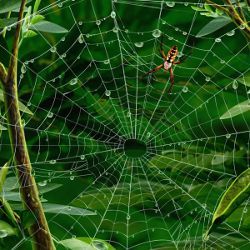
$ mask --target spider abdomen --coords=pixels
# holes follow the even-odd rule
[[[167,60],[169,63],[173,63],[175,59],[178,54],[178,50],[176,45],[172,47],[169,51],[167,55]]]

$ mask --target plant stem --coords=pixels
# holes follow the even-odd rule
[[[2,63],[0,66],[0,79],[2,83],[4,95],[6,112],[7,115],[9,135],[15,163],[18,175],[21,195],[24,205],[35,217],[34,224],[30,227],[29,231],[33,244],[33,249],[40,250],[55,250],[54,244],[49,229],[40,199],[38,189],[34,178],[32,175],[32,168],[26,143],[24,131],[21,120],[20,112],[18,104],[17,79],[17,70],[18,48],[21,26],[26,0],[22,0],[18,18],[11,56],[8,71],[7,73]]]

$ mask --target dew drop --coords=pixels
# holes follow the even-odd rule
[[[111,95],[111,91],[107,90],[106,89],[105,94],[106,96],[110,96]]]
[[[128,112],[127,115],[127,117],[131,117],[131,112]]]
[[[65,37],[62,37],[61,40],[62,42],[65,41]]]
[[[166,5],[169,7],[174,7],[175,6],[175,2],[166,2]]]
[[[225,63],[225,60],[221,60],[220,63],[223,64]]]
[[[136,41],[135,46],[139,48],[143,47],[144,43],[142,42],[137,42]]]
[[[235,30],[232,30],[228,32],[225,34],[228,36],[233,36],[235,34]]]
[[[242,30],[245,29],[247,26],[247,24],[242,24],[238,27]]]
[[[103,242],[97,240],[93,240],[92,244],[94,248],[94,249],[99,250],[108,250],[108,246]]]
[[[162,24],[165,25],[166,23],[166,21],[164,20],[162,20]]]
[[[56,160],[50,160],[50,162],[49,163],[53,165],[56,163]]]
[[[104,61],[104,65],[105,63],[106,65],[110,63],[110,60],[108,59]]]
[[[56,47],[54,46],[50,48],[50,51],[53,53],[57,52],[56,51]]]
[[[60,9],[63,5],[63,3],[58,3],[57,5]]]
[[[237,80],[234,80],[232,84],[232,88],[236,90],[238,88],[238,84]]]
[[[85,155],[81,155],[80,158],[82,160],[86,159],[85,158]]]
[[[80,34],[78,38],[78,41],[81,45],[84,41],[84,37],[83,34]]]
[[[112,19],[113,17],[113,19],[116,18],[116,14],[115,11],[112,11],[110,15]]]
[[[79,25],[81,26],[83,23],[82,21],[79,21],[78,24]]]
[[[182,89],[183,94],[184,93],[187,93],[188,91],[188,87],[186,86],[185,85]]]
[[[54,114],[52,112],[48,112],[47,116],[48,118],[52,118]]]
[[[75,85],[78,81],[78,79],[77,78],[73,78],[70,82],[69,84],[71,85]]]
[[[158,29],[155,29],[152,34],[153,36],[153,37],[157,38],[160,37],[162,32]]]
[[[129,220],[130,220],[130,215],[127,215],[126,219]]]
[[[218,43],[221,42],[221,38],[216,38],[215,41],[216,42]]]
[[[74,180],[75,177],[74,176],[70,176],[70,180]]]
[[[227,135],[226,133],[226,137],[228,140],[231,136],[232,135],[228,133]]]
[[[118,33],[118,29],[119,28],[115,27],[111,30],[115,33]]]
[[[101,23],[101,21],[99,20],[98,21],[97,19],[96,24],[98,27]]]
[[[186,36],[187,34],[188,33],[184,31],[182,34]]]
[[[43,181],[38,183],[38,185],[42,187],[47,185],[47,180],[45,180]]]
[[[248,209],[246,208],[244,208],[243,213],[247,213],[248,211]]]

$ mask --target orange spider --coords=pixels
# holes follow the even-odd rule
[[[185,58],[184,57],[179,59],[180,60],[176,61],[175,60],[178,54],[178,50],[176,45],[172,46],[168,52],[166,56],[163,49],[163,43],[161,39],[161,42],[160,53],[164,61],[162,64],[156,67],[148,72],[143,76],[153,73],[161,69],[162,68],[170,73],[170,81],[171,83],[168,93],[171,93],[173,85],[174,85],[174,75],[172,66],[183,62]]]

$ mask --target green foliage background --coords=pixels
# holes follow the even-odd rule
[[[219,199],[234,178],[249,167],[249,113],[236,108],[239,115],[225,119],[219,118],[231,108],[249,99],[249,48],[241,30],[231,23],[212,33],[198,38],[194,36],[214,17],[207,17],[192,9],[190,4],[175,1],[167,4],[163,1],[124,1],[96,0],[56,2],[52,1],[41,1],[39,12],[46,20],[59,25],[69,32],[38,32],[36,36],[23,39],[19,55],[19,100],[32,112],[22,112],[27,141],[35,176],[39,186],[51,232],[57,241],[78,237],[98,238],[110,243],[116,249],[205,249],[210,246],[214,249],[224,249],[230,246],[234,249],[250,249],[249,199],[242,203],[225,222],[205,241],[202,237],[208,227]],[[162,71],[151,77],[142,78],[143,74],[162,61],[159,54],[159,39],[151,36],[154,29],[159,29],[164,35],[164,48],[166,52],[175,43],[184,54],[191,53],[184,63],[175,67],[175,84],[172,95],[167,95],[168,75]],[[28,249],[29,239],[25,228],[26,222],[17,229],[2,212],[1,219],[17,231],[1,239],[1,249],[10,249],[20,242],[18,249]],[[24,219],[25,214],[20,205],[14,168],[7,178],[3,193],[15,211]],[[1,135],[0,160],[2,165],[11,158],[11,153],[4,115],[4,107],[1,101]],[[132,146],[133,158],[124,154],[123,145],[128,138],[135,138],[147,143],[147,154],[137,158],[138,152]],[[0,41],[0,61],[7,66],[13,35],[13,28]],[[225,35],[235,28],[235,35]],[[116,14],[116,18],[109,17],[113,10]],[[220,36],[222,42],[214,42]],[[28,6],[33,6],[34,1],[30,1]],[[102,21],[98,26],[96,20]]]

